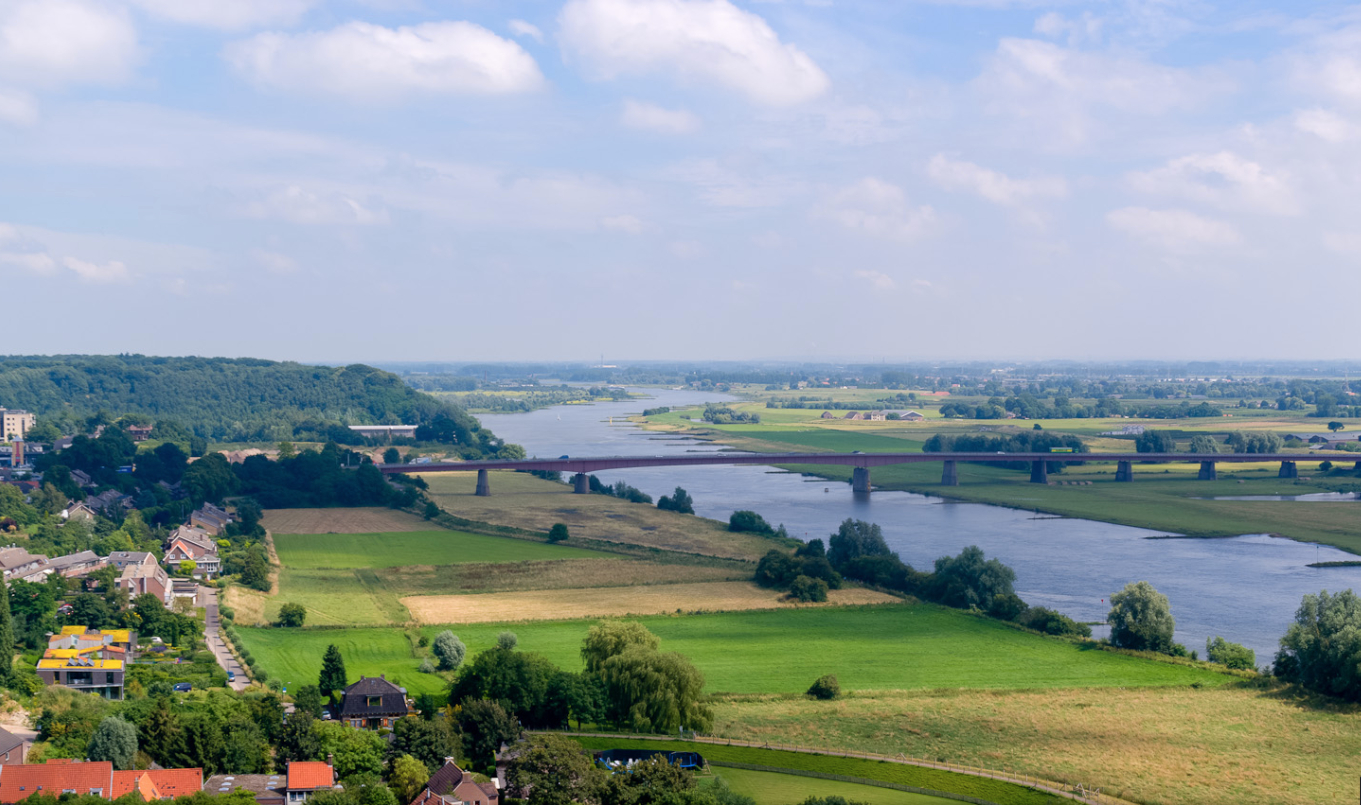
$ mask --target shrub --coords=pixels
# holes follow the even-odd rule
[[[1027,628],[1050,635],[1087,637],[1091,638],[1091,630],[1089,626],[1078,623],[1058,612],[1045,607],[1029,607],[1015,619],[1019,624]]]
[[[760,514],[749,510],[739,510],[733,512],[730,518],[728,527],[730,532],[745,533],[755,533],[765,535],[772,535],[776,532],[764,519]]]
[[[828,674],[817,679],[807,691],[806,695],[822,700],[829,700],[838,698],[841,694],[839,683],[835,674]]]
[[[1021,598],[1014,593],[1004,594],[999,593],[994,596],[988,608],[989,614],[1002,620],[1013,621],[1027,610],[1027,605]]]
[[[1231,669],[1252,670],[1256,668],[1255,653],[1252,649],[1225,640],[1221,637],[1217,636],[1211,640],[1207,637],[1206,650],[1206,658],[1211,662],[1222,664]]]
[[[418,669],[419,673],[432,674],[436,672],[436,666],[431,661],[429,657],[425,657]]]
[[[548,543],[556,543],[564,541],[570,537],[567,525],[560,523],[556,523],[549,530],[547,537]]]
[[[798,576],[801,564],[798,560],[783,551],[772,549],[759,561],[754,580],[761,586],[771,588],[785,588]]]
[[[306,617],[306,609],[303,605],[295,603],[286,603],[281,606],[279,620],[279,626],[296,628],[304,625]]]
[[[497,648],[507,651],[512,651],[518,646],[518,637],[514,632],[506,631],[498,633],[497,644]]]
[[[466,654],[466,647],[452,631],[446,630],[437,635],[431,647],[432,652],[438,661],[438,665],[441,670],[456,670],[462,663]]]
[[[794,579],[790,586],[788,597],[792,600],[803,602],[826,602],[828,594],[828,584],[821,579],[815,579],[801,575]]]

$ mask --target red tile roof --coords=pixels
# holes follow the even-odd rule
[[[179,797],[201,791],[203,787],[203,779],[202,770],[198,768],[190,769],[164,769],[141,771],[117,771],[113,773],[113,790],[112,799],[116,799],[134,790],[141,791],[144,800]]]
[[[330,788],[335,784],[333,767],[324,762],[314,761],[295,761],[288,764],[288,782],[287,787],[290,791],[295,790]]]
[[[71,762],[40,764],[20,764],[0,767],[0,803],[14,803],[40,792],[56,797],[67,791],[85,794],[98,791],[101,796],[109,797],[113,786],[112,780],[113,774],[112,764],[106,761],[96,762]]]

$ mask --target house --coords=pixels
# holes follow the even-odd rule
[[[220,572],[221,563],[218,551],[218,546],[211,536],[199,528],[191,526],[181,526],[172,532],[167,543],[164,561],[167,568],[174,570],[183,562],[189,561],[195,564],[192,575],[196,577],[212,578]]]
[[[81,488],[86,488],[94,485],[93,480],[88,474],[80,470],[71,470],[70,474],[73,481],[78,484]],[[64,445],[69,447],[70,445]]]
[[[15,803],[39,793],[55,797],[65,794],[92,795],[112,800],[134,792],[140,793],[144,801],[171,799],[202,791],[202,769],[159,769],[136,771],[115,771],[109,761],[84,762],[62,759],[53,759],[41,764],[0,764],[0,803]]]
[[[345,688],[335,718],[350,726],[370,729],[391,728],[394,721],[414,712],[406,695],[406,690],[386,680],[384,674],[379,677],[365,677]]]
[[[858,411],[851,411],[844,416],[843,419],[848,420],[863,420],[865,417],[863,413]]]
[[[125,661],[92,657],[83,652],[75,652],[75,656],[65,657],[44,657],[38,661],[36,668],[38,675],[46,685],[58,685],[96,694],[109,699],[122,700],[124,696]],[[4,788],[3,776],[0,776],[0,791]]]
[[[22,764],[27,747],[27,742],[0,727],[0,766]]]
[[[867,413],[866,419],[873,421],[885,421],[887,418],[887,412],[880,410]]]
[[[87,550],[74,554],[57,557],[50,559],[43,568],[46,574],[58,573],[68,578],[73,578],[86,575],[107,565],[104,559],[91,551]]]
[[[205,503],[203,507],[190,514],[189,524],[204,531],[211,536],[218,536],[223,532],[232,519],[226,511],[209,503]]]
[[[47,561],[47,557],[43,555],[31,554],[25,549],[12,545],[0,549],[0,570],[5,580],[17,579],[30,580],[30,576],[37,575],[39,579],[47,575],[39,570]]]
[[[109,556],[110,564],[120,568],[122,572],[119,578],[114,581],[117,588],[128,590],[129,600],[135,600],[137,596],[144,594],[156,595],[167,607],[172,603],[172,587],[170,578],[166,572],[159,564],[153,554],[142,552],[117,552]],[[135,562],[128,558],[134,556],[143,557]]]
[[[135,425],[127,427],[126,431],[134,442],[142,442],[148,439],[153,429],[153,426],[147,425]]]
[[[901,414],[900,419],[902,420],[915,422],[924,420],[925,419],[924,415],[919,412],[914,410],[910,410]]]
[[[199,585],[197,580],[191,579],[171,578],[171,600],[182,598],[190,599],[191,603],[197,606],[197,597],[199,589]]]
[[[328,790],[344,790],[337,784],[332,760],[328,757],[328,762],[294,761],[289,763],[285,774],[262,775],[258,774],[216,775],[208,779],[203,789],[207,794],[218,796],[237,791],[247,791],[253,794],[258,805],[285,805],[303,802],[319,791]]]
[[[64,521],[72,521],[88,523],[93,522],[96,516],[96,511],[84,502],[80,502],[69,506],[61,512],[61,516]]]
[[[373,426],[349,426],[350,430],[368,438],[390,438],[396,436],[402,436],[414,438],[417,426],[413,425],[377,425]]]
[[[823,411],[820,417],[822,419],[834,419],[838,417],[830,411]]]
[[[133,498],[111,489],[97,495],[87,496],[84,502],[87,507],[96,512],[105,513],[115,512],[119,509],[130,510],[134,507]]]
[[[48,649],[84,649],[94,647],[109,647],[120,648],[126,651],[133,651],[136,647],[136,632],[128,629],[90,630],[82,625],[69,625],[62,627],[60,634],[50,636]]]
[[[446,758],[444,764],[432,775],[424,788],[409,805],[453,805],[453,803],[465,803],[465,805],[497,805],[500,801],[500,793],[495,782],[478,783],[473,780],[470,774],[459,768],[452,758]]]

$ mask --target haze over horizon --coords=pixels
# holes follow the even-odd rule
[[[0,270],[12,309],[3,352],[197,354],[325,361],[586,361],[625,354],[637,359],[901,360],[1342,359],[1354,353],[1346,318],[1361,291],[1361,5],[1207,0],[836,2],[829,0],[563,0],[495,3],[447,0],[0,0]]]

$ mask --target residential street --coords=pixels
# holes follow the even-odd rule
[[[200,585],[199,592],[201,599],[205,604],[206,614],[205,636],[208,647],[214,654],[220,666],[235,675],[235,680],[229,684],[235,690],[243,690],[247,685],[246,673],[233,655],[220,634],[220,620],[218,611],[217,590]]]

